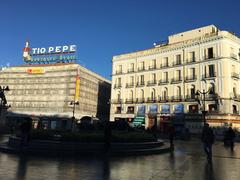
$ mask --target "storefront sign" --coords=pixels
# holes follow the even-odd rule
[[[145,114],[145,108],[147,108],[143,105],[142,105],[138,106],[137,116],[138,115],[139,116],[143,116],[144,118]]]
[[[46,71],[42,68],[29,68],[28,70],[27,68],[27,73],[30,74],[44,74],[45,72]]]
[[[161,113],[166,114],[170,114],[170,106],[171,105],[165,104],[161,106]]]
[[[158,108],[158,106],[156,105],[152,105],[150,106],[149,107],[149,116],[157,116]]]
[[[184,113],[184,105],[182,104],[177,104],[175,105],[174,106],[174,114],[180,114]]]

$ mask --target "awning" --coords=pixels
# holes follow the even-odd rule
[[[139,126],[145,123],[145,117],[136,117],[135,119],[134,117],[133,125],[135,126]]]

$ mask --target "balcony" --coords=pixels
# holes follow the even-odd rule
[[[156,65],[151,65],[153,66],[149,66],[149,70],[156,70],[157,69]]]
[[[171,101],[175,102],[179,102],[183,100],[182,96],[172,96]]]
[[[153,81],[148,81],[147,84],[147,86],[153,86],[157,84],[157,81],[155,80],[151,80]]]
[[[139,72],[144,71],[145,71],[145,67],[139,67],[138,70]]]
[[[216,77],[216,72],[212,72],[214,73],[204,74],[202,77],[202,79],[212,79]]]
[[[212,59],[216,57],[215,54],[210,54],[206,56],[203,56],[203,59],[206,60]]]
[[[165,85],[169,83],[168,79],[163,79],[158,81],[160,82],[157,84],[161,85]]]
[[[218,95],[216,94],[208,94],[205,96],[205,100],[208,101],[213,101],[214,99],[214,101],[218,99]]]
[[[185,96],[185,100],[189,102],[193,102],[196,101],[195,94],[191,94],[193,95],[187,95]]]
[[[129,73],[133,73],[134,71],[134,69],[128,69],[127,73],[128,72]]]
[[[116,75],[123,74],[122,70],[120,70],[118,71],[115,72]]]
[[[134,99],[132,98],[127,98],[125,101],[126,104],[130,104],[134,103]]]
[[[134,83],[126,83],[126,88],[133,88],[134,87]]]
[[[168,96],[161,96],[158,98],[158,102],[168,102],[169,100]]]
[[[185,82],[193,82],[197,80],[197,76],[195,75],[191,75],[193,76],[186,76],[185,78]]]
[[[235,94],[233,97],[233,100],[238,101],[240,101],[240,95],[239,94]]]
[[[232,72],[231,75],[231,77],[235,79],[239,79],[239,74],[238,74],[234,72]]]
[[[144,103],[145,101],[145,99],[143,98],[137,98],[136,101],[136,103]]]
[[[182,62],[180,61],[175,61],[177,62],[173,62],[172,66],[181,66],[182,64]]]
[[[161,68],[165,68],[169,67],[168,63],[165,63],[160,65]]]
[[[155,103],[156,102],[156,98],[152,97],[148,97],[147,99],[147,103]]]
[[[136,87],[141,87],[145,86],[145,82],[137,82]]]
[[[117,110],[116,112],[115,110],[115,114],[121,114],[121,110]]]
[[[114,99],[110,101],[112,102],[110,103],[115,104],[121,104],[122,100],[123,99]]]
[[[182,77],[178,77],[176,78],[172,78],[171,83],[174,84],[182,82]]]
[[[194,56],[193,58],[189,59],[186,60],[186,64],[191,64],[196,62],[196,60]]]
[[[237,60],[238,60],[238,56],[236,54],[232,53],[230,54],[230,58]]]
[[[233,114],[239,114],[239,111],[235,110],[233,110]]]
[[[129,110],[125,113],[130,114],[134,114],[134,110]]]
[[[115,84],[114,87],[114,89],[118,89],[122,87],[122,85],[120,84]]]

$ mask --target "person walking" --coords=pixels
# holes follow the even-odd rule
[[[174,140],[175,133],[175,129],[174,125],[170,125],[169,130],[169,139],[171,148],[175,147],[174,146],[173,140]]]
[[[212,129],[210,128],[208,123],[205,123],[203,128],[202,133],[201,139],[203,143],[205,154],[206,152],[208,163],[212,163],[212,146],[214,142],[214,134]]]
[[[236,136],[235,133],[231,127],[229,127],[226,133],[226,139],[230,146],[232,151],[233,151],[234,147],[234,140]]]

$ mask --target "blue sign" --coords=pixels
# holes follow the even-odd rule
[[[162,105],[161,106],[161,113],[166,114],[170,114],[170,105],[166,104]]]
[[[145,105],[140,105],[139,107],[138,105],[138,110],[137,115],[140,116],[145,116],[145,109],[146,109]]]
[[[184,113],[184,105],[182,104],[178,104],[174,105],[174,113],[176,114],[180,114]]]
[[[149,108],[149,112],[152,113],[157,113],[158,109],[158,106],[156,105],[151,105]]]

